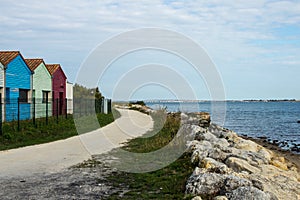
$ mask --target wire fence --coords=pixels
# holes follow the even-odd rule
[[[0,114],[0,134],[2,133],[2,125],[4,122],[13,123],[17,123],[17,130],[21,129],[21,121],[31,121],[36,127],[42,124],[57,123],[61,120],[66,119],[69,117],[73,117],[73,113],[79,116],[84,116],[97,113],[107,113],[111,112],[111,100],[102,98],[102,99],[49,99],[48,98],[44,99],[36,98],[28,99],[24,100],[19,98],[9,98],[3,99],[0,94]]]

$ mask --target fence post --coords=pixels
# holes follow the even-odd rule
[[[110,99],[108,99],[108,113],[111,113],[112,111],[112,100]]]
[[[46,95],[46,125],[48,125],[48,95]]]
[[[88,105],[88,99],[85,99],[85,116],[89,115],[88,114],[88,107],[87,109]]]
[[[0,92],[0,134],[1,136],[3,132],[2,131],[2,95]]]
[[[68,110],[67,105],[68,101],[66,97],[65,102],[65,117],[67,120],[67,114],[68,116],[67,112]]]
[[[101,101],[101,113],[104,113],[104,98],[102,96]]]
[[[20,98],[18,97],[17,101],[18,107],[17,105],[18,110],[17,117],[18,125],[18,129],[16,130],[20,131]]]
[[[59,100],[57,97],[56,102],[56,119],[58,125],[59,110]]]
[[[36,101],[35,96],[32,100],[34,101],[32,101],[33,107],[33,124],[36,125],[35,115],[36,109],[35,105]]]

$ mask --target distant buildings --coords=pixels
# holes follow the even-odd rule
[[[58,64],[54,64],[48,65],[44,63],[43,59],[24,59],[19,51],[0,51],[0,91],[2,102],[2,119],[7,121],[31,119],[33,117],[37,118],[59,114],[59,115],[67,113],[67,78],[60,65]],[[68,98],[73,98],[72,89],[68,86],[69,89],[68,94]]]

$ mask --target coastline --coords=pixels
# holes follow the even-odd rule
[[[254,196],[258,199],[296,199],[300,197],[300,190],[299,155],[284,151],[275,145],[264,142],[263,139],[257,139],[239,135],[227,129],[211,123],[209,113],[202,112],[189,116],[182,114],[185,122],[181,133],[186,137],[194,139],[187,144],[188,153],[183,165],[178,165],[172,170],[172,174],[178,171],[186,171],[190,175],[181,177],[185,184],[185,191],[177,191],[177,195],[182,192],[187,198],[198,197],[204,198],[207,197],[222,199],[236,199],[249,198]],[[109,199],[117,196],[122,197],[128,193],[129,198],[135,190],[130,185],[128,175],[120,173],[105,163],[113,161],[108,154],[102,154],[75,166],[53,174],[42,174],[29,177],[12,177],[8,179],[3,179],[0,189],[0,196],[8,195],[8,199],[18,198],[26,196],[34,198],[47,198],[51,197],[72,198],[98,198]],[[154,185],[154,180],[157,185],[167,185],[155,177],[152,179],[137,179],[144,185]],[[159,187],[159,191],[156,187],[144,189],[145,193],[158,196],[159,194],[164,192],[164,187]],[[136,175],[131,175],[133,184],[136,184]],[[167,180],[171,184],[179,184],[179,181],[173,181]],[[136,110],[142,110],[146,108],[137,106]],[[188,171],[187,166],[192,167],[191,171]],[[135,195],[140,195],[139,190]],[[117,177],[117,179],[111,179],[111,177]],[[143,111],[149,111],[148,108]]]
[[[253,100],[251,101],[244,100],[242,101],[226,101],[226,120],[221,119],[215,115],[212,116],[212,121],[238,133],[241,135],[248,136],[256,138],[265,137],[268,142],[276,143],[283,149],[287,149],[297,154],[300,153],[300,145],[299,134],[300,120],[299,116],[300,108],[297,101],[272,100],[266,101]],[[168,112],[176,112],[183,109],[186,112],[204,111],[205,112],[212,113],[212,105],[210,101],[204,102],[184,102],[186,101],[178,102],[171,102],[156,103],[148,103],[146,105],[154,109],[158,107],[166,107]]]

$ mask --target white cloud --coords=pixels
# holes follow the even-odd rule
[[[14,1],[8,1],[0,0],[1,5],[0,10],[0,31],[1,35],[0,46],[4,49],[22,49],[27,56],[43,56],[51,62],[61,62],[72,81],[75,77],[76,69],[92,48],[112,36],[128,30],[146,27],[154,27],[171,29],[187,35],[202,45],[214,59],[221,71],[232,70],[231,74],[236,75],[234,69],[246,65],[252,68],[260,68],[267,65],[277,66],[281,65],[294,66],[300,61],[300,48],[299,43],[284,45],[288,38],[278,34],[274,28],[281,28],[287,25],[299,27],[300,21],[300,1],[279,1],[255,0],[251,1],[237,0],[219,1],[221,0],[199,1],[190,0],[186,1],[166,1],[152,0],[135,1],[129,0],[122,1],[110,0],[93,1],[83,0],[74,0],[70,1],[52,0],[36,1],[32,0]],[[282,41],[277,44],[267,45],[255,41]],[[292,59],[284,62],[286,55],[291,55]],[[290,36],[299,41],[299,34]],[[224,79],[231,79],[230,75]],[[276,58],[271,56],[276,54]]]

